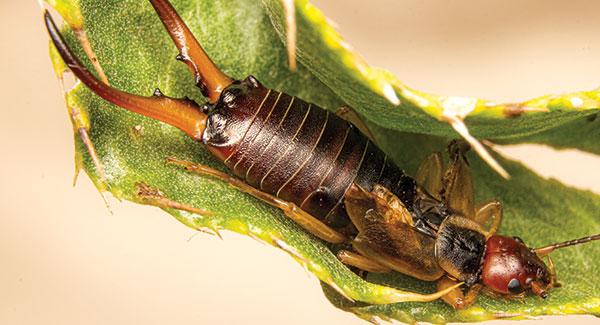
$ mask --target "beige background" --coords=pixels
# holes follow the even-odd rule
[[[322,295],[317,281],[284,253],[241,236],[226,233],[224,241],[205,235],[197,235],[159,210],[110,200],[113,213],[108,212],[101,198],[83,174],[75,188],[70,185],[73,172],[72,130],[47,55],[46,37],[35,1],[0,0],[0,29],[2,37],[0,56],[0,88],[4,99],[0,124],[1,161],[0,172],[0,324],[213,323],[302,323],[359,324],[364,322],[351,315],[334,309]],[[600,1],[457,1],[378,1],[376,5],[366,5],[364,1],[314,1],[335,21],[346,38],[373,64],[388,68],[414,87],[446,94],[483,96],[494,99],[511,100],[552,92],[595,88],[600,85]],[[599,161],[597,157],[570,152],[556,152],[546,148],[514,147],[503,150],[514,157],[524,157],[544,175],[557,177],[574,185],[600,192]],[[598,319],[583,317],[574,320],[592,322]]]

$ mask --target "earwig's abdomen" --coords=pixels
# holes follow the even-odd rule
[[[370,191],[375,183],[382,184],[396,194],[408,207],[412,207],[416,187],[414,181],[397,168],[385,154],[349,123],[319,107],[283,93],[265,88],[250,76],[244,81],[235,83],[224,91],[220,100],[209,109],[207,126],[203,141],[237,176],[256,188],[294,203],[310,214],[334,228],[342,228],[350,223],[344,208],[344,194],[353,182]]]

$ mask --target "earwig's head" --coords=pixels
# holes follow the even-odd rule
[[[553,286],[552,272],[534,251],[527,247],[518,237],[492,236],[487,241],[486,249],[481,277],[483,284],[496,292],[504,294],[517,295],[529,290],[535,294],[543,298],[547,298],[547,290]]]
[[[487,240],[481,276],[481,282],[494,291],[502,294],[517,295],[529,290],[542,298],[547,298],[547,290],[557,285],[554,265],[548,255],[548,266],[540,259],[557,249],[593,241],[600,240],[600,234],[553,244],[544,247],[533,249],[528,248],[519,237],[492,236]]]

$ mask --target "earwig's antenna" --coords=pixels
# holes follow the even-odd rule
[[[554,244],[547,246],[539,248],[533,249],[534,252],[539,255],[544,256],[549,254],[556,249],[580,244],[596,240],[600,240],[600,234],[590,236]]]
[[[176,99],[165,96],[159,91],[155,91],[154,96],[148,97],[127,93],[110,86],[99,80],[85,67],[73,53],[62,37],[57,27],[49,13],[45,10],[44,15],[45,23],[49,34],[52,41],[65,63],[75,75],[80,80],[96,94],[106,100],[128,110],[169,124],[179,128],[195,139],[200,140],[204,131],[206,120],[206,115],[202,113],[198,105],[193,101],[186,99]]]
[[[197,40],[169,2],[164,0],[150,0],[159,17],[180,53],[177,57],[177,59],[185,62],[194,75],[197,86],[201,89],[203,95],[209,98],[212,104],[217,101],[223,89],[232,83],[232,79],[226,75],[216,66],[203,49]]]

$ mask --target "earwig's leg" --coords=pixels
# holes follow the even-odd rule
[[[361,118],[355,110],[350,107],[346,106],[342,106],[336,110],[335,114],[339,117],[350,123],[356,127],[360,130],[362,134],[369,138],[373,143],[376,143],[375,139],[372,133],[369,128],[366,124]]]
[[[476,210],[476,212],[473,220],[480,224],[488,233],[489,236],[495,234],[499,227],[502,219],[502,204],[496,200],[492,200],[479,206]]]
[[[173,158],[167,158],[167,162],[173,164],[183,167],[187,170],[198,174],[211,176],[219,179],[244,192],[273,206],[282,210],[286,215],[308,231],[325,241],[332,243],[342,243],[347,241],[346,237],[331,228],[319,220],[302,210],[294,204],[283,200],[270,194],[261,191],[254,188],[240,180],[225,173],[214,169],[208,166],[194,163]]]
[[[44,18],[48,32],[57,50],[65,63],[75,75],[82,82],[96,94],[106,100],[121,107],[136,113],[162,121],[179,128],[195,139],[200,139],[203,133],[206,117],[201,111],[198,105],[191,100],[181,99],[174,99],[155,92],[155,96],[148,97],[140,96],[124,92],[110,86],[99,80],[93,75],[87,69],[75,56],[64,40],[49,13],[45,12]]]
[[[442,297],[442,299],[456,309],[460,309],[464,307],[465,299],[464,295],[461,289],[457,288],[446,295]],[[441,290],[445,289],[455,283],[453,280],[445,276],[437,280],[437,290]]]
[[[391,269],[384,266],[380,264],[375,261],[357,253],[350,251],[344,250],[340,250],[337,254],[338,259],[344,264],[353,266],[365,271],[375,273],[386,273],[391,272]]]
[[[552,259],[551,259],[550,255],[546,255],[548,261],[547,265],[549,270],[550,276],[550,282],[549,287],[561,287],[561,284],[558,282],[557,277],[555,266]]]
[[[443,198],[444,200],[450,208],[461,213],[466,217],[472,219],[474,215],[474,192],[472,179],[465,158],[463,154],[465,149],[460,147],[461,142],[452,142],[449,147],[451,163],[445,173],[443,182],[444,184]]]
[[[135,184],[137,188],[137,196],[142,203],[145,204],[158,207],[162,209],[172,209],[190,212],[202,216],[211,216],[214,214],[209,211],[191,206],[168,198],[158,189],[151,187],[148,184],[141,182]],[[209,227],[199,228],[195,225],[189,225],[199,231],[213,235],[215,235],[222,239],[218,229]]]
[[[77,29],[74,29],[75,34],[85,53],[88,58],[92,63],[95,70],[98,74],[102,82],[109,84],[108,79],[99,62],[91,46],[89,39],[85,30],[81,28]]]
[[[205,216],[212,215],[212,213],[206,210],[197,208],[172,200],[168,198],[160,191],[144,183],[140,182],[141,183],[136,183],[138,197],[145,203],[151,205],[159,207],[165,209],[172,209],[181,210],[200,215]]]
[[[104,83],[109,84],[108,80],[92,48],[86,32],[86,26],[78,5],[73,8],[69,5],[65,5],[55,1],[45,1],[52,7],[62,16],[65,23],[67,23],[74,33],[86,55],[91,62],[95,70],[98,74],[100,78]],[[45,8],[43,1],[37,1],[44,12]]]
[[[424,188],[427,192],[435,198],[440,200],[440,193],[443,189],[443,162],[441,154],[442,153],[436,152],[425,158],[419,167],[415,177],[415,179],[420,186]]]
[[[63,71],[60,72],[58,76],[65,100],[68,111],[73,127],[74,132],[79,136],[90,157],[99,177],[101,186],[109,186],[107,182],[103,166],[98,155],[94,144],[89,135],[90,127],[90,123],[83,109],[70,100],[70,94],[66,91],[64,86]],[[73,186],[75,186],[77,181],[80,170],[83,168],[83,160],[78,156],[75,165],[75,172],[73,182]]]
[[[189,29],[169,2],[165,0],[150,0],[159,17],[178,49],[180,53],[177,58],[185,62],[195,77],[197,86],[201,89],[203,94],[208,97],[212,103],[217,101],[222,90],[233,82],[227,75],[226,75],[213,63]]]
[[[468,290],[466,296],[463,292],[460,287],[454,289],[444,296],[442,298],[444,301],[452,306],[456,309],[463,309],[469,306],[474,303],[481,288],[481,285],[474,285]],[[438,291],[446,289],[456,285],[458,282],[445,276],[437,281],[437,287]]]

